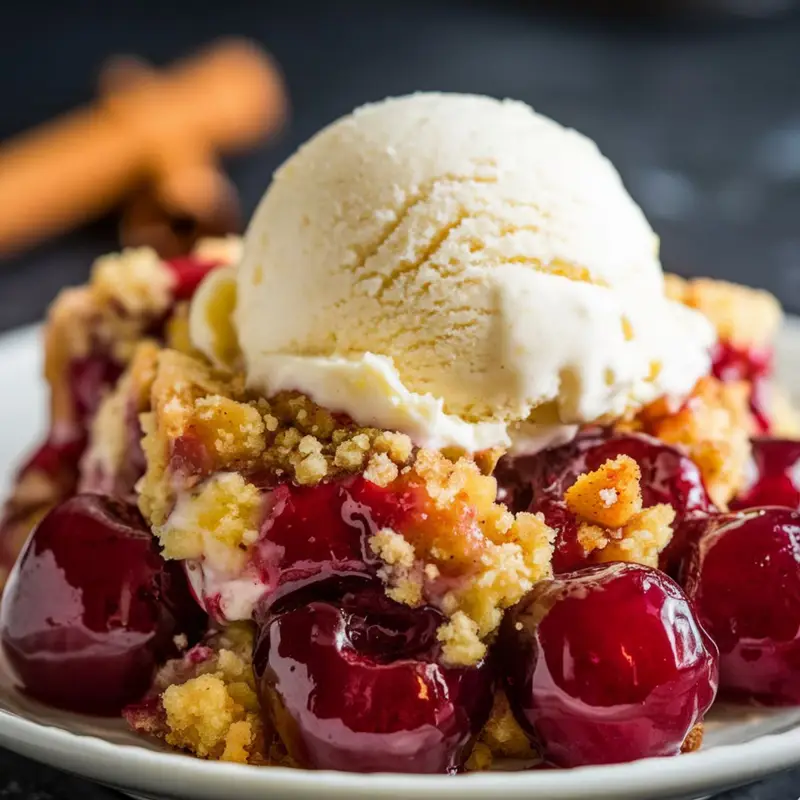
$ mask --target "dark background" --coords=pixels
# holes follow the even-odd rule
[[[260,151],[231,161],[228,165],[249,213],[266,187],[273,169],[301,142],[321,126],[366,101],[422,89],[464,91],[520,98],[544,113],[591,136],[620,169],[629,188],[661,236],[665,267],[686,274],[706,274],[766,287],[777,294],[789,310],[800,312],[800,15],[791,11],[758,19],[678,10],[692,2],[631,2],[640,13],[600,14],[599,7],[620,9],[622,3],[585,2],[593,11],[579,11],[576,3],[381,0],[325,3],[217,0],[80,3],[9,0],[0,11],[0,140],[92,98],[98,66],[113,53],[136,53],[161,65],[223,34],[246,35],[265,44],[285,70],[293,107],[292,120],[280,138]],[[0,330],[38,320],[59,287],[84,280],[93,257],[116,246],[114,221],[110,217],[0,265]],[[105,798],[113,795],[0,751],[0,798]],[[800,793],[800,772],[725,797],[794,800]],[[730,0],[764,13],[772,7],[795,5],[787,0]]]

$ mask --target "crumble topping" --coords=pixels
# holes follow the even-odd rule
[[[165,312],[170,306],[175,278],[152,247],[128,248],[119,253],[105,255],[97,259],[92,268],[90,284],[94,289],[99,299],[106,303],[115,303],[130,316],[157,316]]]
[[[112,357],[122,368],[130,361],[140,340],[167,314],[172,304],[171,292],[175,282],[175,276],[168,266],[150,248],[134,248],[99,258],[93,266],[90,281],[85,286],[63,290],[49,309],[45,333],[45,375],[51,390],[51,418],[54,424],[74,424],[75,412],[69,377],[69,363],[98,351]],[[206,241],[197,247],[215,248],[213,241]],[[226,246],[232,253],[235,247],[232,242]]]
[[[710,497],[722,509],[746,485],[746,468],[751,452],[750,437],[756,429],[749,406],[750,385],[745,382],[722,382],[710,376],[700,380],[686,402],[679,406],[664,398],[644,408],[632,422],[620,426],[644,431],[667,443],[683,447],[699,468]]]
[[[238,624],[232,626],[162,667],[155,679],[153,695],[141,703],[125,710],[124,715],[133,728],[139,732],[157,737],[174,747],[185,750],[198,757],[260,765],[291,764],[272,732],[265,731],[252,666],[253,631],[251,626]]]
[[[368,479],[379,485],[388,485],[408,463],[414,450],[407,436],[357,426],[347,419],[342,421],[301,394],[284,392],[268,400],[246,392],[242,375],[230,376],[215,371],[206,363],[189,355],[166,349],[159,354],[156,378],[152,387],[152,413],[143,420],[148,469],[141,486],[140,507],[147,518],[157,525],[163,524],[173,507],[176,489],[189,487],[216,471],[234,470],[249,473],[268,473],[281,480],[292,480],[303,486],[364,471]]]
[[[169,559],[190,560],[206,558],[214,569],[233,574],[242,570],[247,557],[246,551],[257,539],[263,499],[261,490],[246,481],[241,474],[233,472],[217,473],[189,493],[181,496],[173,512],[165,524],[153,528],[161,544],[164,557]]]
[[[218,552],[217,557],[227,572],[244,562],[258,526],[259,492],[245,477],[271,475],[273,480],[308,485],[361,473],[368,482],[400,492],[411,491],[421,505],[408,530],[379,532],[369,544],[385,563],[381,573],[391,599],[414,606],[430,601],[451,618],[441,633],[445,660],[459,664],[474,663],[486,653],[486,639],[498,626],[504,609],[515,603],[539,579],[549,574],[555,533],[539,517],[525,513],[514,515],[496,501],[496,479],[483,474],[475,462],[464,457],[454,463],[436,451],[414,450],[410,439],[402,434],[355,426],[349,419],[341,420],[298,393],[283,393],[269,399],[249,395],[240,376],[226,377],[201,361],[173,351],[161,351],[152,392],[153,413],[143,415],[148,470],[140,486],[140,507],[155,529],[168,557],[196,559],[209,545],[230,550],[228,562]],[[232,526],[209,515],[216,506]],[[220,525],[221,536],[207,532]]]
[[[782,313],[780,305],[776,298],[768,292],[724,281],[701,278],[687,280],[671,274],[665,276],[665,290],[668,297],[698,310],[712,322],[720,339],[742,347],[757,347],[768,346],[774,338],[782,320]]]
[[[578,540],[586,554],[592,554],[592,559],[599,562],[620,561],[634,562],[654,567],[658,567],[658,557],[671,539],[675,512],[671,506],[662,503],[642,510],[641,474],[638,464],[629,456],[621,455],[614,459],[609,459],[596,470],[580,475],[564,495],[566,506],[578,519]]]
[[[603,527],[612,528],[622,527],[633,516],[642,510],[642,498],[640,486],[641,473],[638,465],[630,456],[622,455],[615,459],[606,461],[598,470],[581,475],[566,492],[564,498],[568,508],[575,514]]]

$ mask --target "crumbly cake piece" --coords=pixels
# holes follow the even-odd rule
[[[782,310],[776,298],[768,292],[724,281],[701,278],[687,280],[668,273],[665,277],[665,290],[668,297],[696,309],[705,315],[715,327],[719,338],[738,347],[753,348],[770,347],[782,321]]]
[[[668,504],[659,504],[642,509],[641,474],[638,464],[629,456],[621,455],[614,459],[609,459],[596,470],[580,475],[564,495],[565,505],[578,519],[578,540],[587,556],[596,562],[624,561],[657,567],[659,555],[672,538],[675,510]]]
[[[172,314],[180,281],[177,273],[150,248],[133,248],[97,259],[87,285],[62,291],[50,309],[44,332],[45,375],[50,391],[50,429],[48,439],[18,474],[11,497],[7,501],[0,526],[0,589],[30,529],[52,507],[79,488],[105,491],[107,485],[96,483],[100,463],[107,481],[117,474],[119,490],[129,494],[136,469],[143,469],[143,465],[120,465],[123,416],[103,400],[104,392],[110,391],[148,336],[162,334],[177,344],[177,337],[170,334],[181,325],[168,320],[163,332],[165,319],[185,317],[185,304],[178,303],[176,314]],[[192,257],[211,265],[231,263],[239,257],[242,242],[236,237],[220,240],[200,240]],[[89,439],[96,450],[79,463]],[[124,387],[116,392],[117,404],[124,405],[121,395],[135,387]],[[101,422],[94,419],[100,405],[106,407]],[[146,383],[135,377],[137,385]],[[140,412],[144,403],[137,403]]]
[[[148,469],[140,485],[140,508],[154,528],[167,557],[192,558],[202,556],[228,575],[242,566],[256,537],[261,509],[259,484],[291,481],[304,486],[357,476],[385,489],[412,493],[421,507],[409,531],[380,531],[369,544],[384,562],[382,573],[391,599],[414,606],[426,601],[435,603],[450,619],[439,632],[446,660],[458,664],[473,664],[485,655],[487,638],[499,626],[503,610],[519,600],[535,581],[549,574],[554,533],[539,517],[526,513],[514,515],[496,501],[496,479],[483,474],[475,462],[464,458],[452,462],[439,453],[413,448],[407,435],[360,427],[319,407],[300,394],[284,393],[268,400],[248,395],[241,377],[221,375],[200,360],[172,351],[161,351],[152,391],[152,412],[143,416]],[[462,573],[464,580],[451,580]]]
[[[750,384],[742,381],[724,382],[706,376],[699,381],[690,397],[682,404],[678,405],[666,399],[659,400],[643,409],[631,423],[622,423],[620,428],[644,431],[667,443],[682,446],[699,467],[711,498],[718,507],[725,508],[730,501],[746,484],[746,470],[751,451],[750,437],[756,429],[749,403]]]
[[[230,626],[188,651],[180,658],[167,662],[157,674],[150,695],[140,703],[127,708],[123,714],[133,729],[142,734],[159,738],[169,745],[201,758],[265,766],[274,765],[293,766],[285,751],[273,732],[266,728],[260,709],[252,666],[253,626],[244,624]]]

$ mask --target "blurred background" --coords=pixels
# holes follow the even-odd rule
[[[74,108],[115,92],[128,78],[108,68],[98,90],[100,70],[113,55],[136,55],[157,70],[224,36],[248,36],[271,54],[283,74],[290,107],[280,131],[270,122],[257,140],[221,162],[234,185],[245,221],[265,189],[276,166],[317,129],[364,102],[416,90],[446,90],[515,97],[592,137],[619,168],[627,185],[661,236],[664,266],[682,274],[705,274],[762,286],[776,293],[789,310],[800,312],[800,5],[790,0],[666,0],[662,2],[462,0],[331,2],[221,0],[51,3],[29,0],[4,8],[0,25],[0,199],[3,195],[4,150],[10,153],[10,139]],[[60,287],[83,281],[96,254],[119,247],[120,209],[130,215],[133,201],[130,196],[106,198],[95,219],[30,247],[17,246],[0,256],[0,330],[35,321]],[[157,103],[139,118],[143,125],[157,122],[161,112]],[[69,198],[72,178],[58,178],[56,189]],[[180,136],[164,159],[181,161]],[[234,227],[234,214],[218,224]]]

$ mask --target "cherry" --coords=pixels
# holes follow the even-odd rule
[[[729,697],[756,701],[768,705],[800,704],[800,513],[789,508],[767,507],[712,517],[701,538],[692,545],[683,570],[683,583],[689,597],[694,601],[698,617],[718,645],[720,653],[720,689]]]
[[[643,502],[645,508],[660,503],[670,504],[676,512],[673,540],[662,555],[661,567],[670,573],[675,571],[685,548],[686,538],[693,529],[691,521],[715,510],[704,486],[701,474],[695,463],[677,448],[641,433],[616,434],[607,430],[595,429],[581,435],[570,444],[529,457],[518,458],[501,471],[501,479],[518,502],[528,502],[530,511],[543,513],[548,524],[558,532],[552,568],[558,573],[586,566],[586,556],[577,538],[578,522],[563,501],[564,493],[582,473],[595,470],[608,460],[624,454],[634,459],[640,467]],[[527,497],[520,487],[528,487]]]
[[[750,406],[760,434],[769,434],[772,424],[769,408],[770,404],[770,381],[773,369],[773,353],[771,348],[738,347],[729,342],[718,342],[712,353],[712,374],[723,382],[738,381],[743,380],[751,383]]]
[[[57,437],[51,432],[50,436],[30,457],[16,475],[15,492],[6,504],[0,526],[0,590],[2,590],[5,577],[11,570],[36,518],[51,506],[74,493],[79,480],[79,462],[85,447],[85,439],[82,435]]]
[[[743,509],[767,505],[779,505],[794,508],[800,508],[800,441],[781,439],[757,438],[752,441],[752,454],[748,472],[748,484],[730,504],[731,509]]]
[[[216,260],[201,259],[193,255],[186,255],[173,258],[165,262],[176,278],[176,283],[173,289],[173,296],[175,300],[186,300],[191,299],[202,280],[210,271],[222,263]]]
[[[369,539],[385,526],[401,531],[417,504],[417,493],[411,488],[400,490],[380,487],[360,478],[306,487],[284,484],[274,488],[271,494],[271,508],[261,528],[254,559],[265,585],[270,587],[262,611],[294,593],[325,582],[337,584],[359,582],[375,582],[381,562],[369,547]]]
[[[94,415],[108,387],[113,386],[122,373],[123,369],[121,365],[105,354],[98,352],[82,358],[73,359],[69,364],[68,373],[75,412],[78,423],[85,429]]]
[[[643,757],[676,755],[689,732],[712,704],[717,688],[716,647],[694,618],[689,602],[676,583],[661,572],[636,564],[613,563],[594,566],[541,582],[507,614],[502,624],[498,643],[509,700],[517,720],[540,749],[545,760],[560,767],[626,762]]]
[[[254,664],[262,698],[290,754],[300,764],[313,768],[368,772],[445,773],[458,771],[468,755],[472,743],[489,716],[493,697],[491,669],[485,661],[473,667],[448,667],[440,664],[436,630],[445,618],[432,607],[413,609],[390,601],[380,589],[346,596],[336,603],[313,602],[276,615],[261,627],[255,650]]]
[[[96,495],[77,495],[54,509],[43,519],[27,544],[9,580],[0,611],[0,637],[9,661],[30,694],[55,706],[92,714],[117,714],[125,704],[137,700],[147,690],[157,665],[176,653],[173,638],[181,632],[194,638],[202,629],[205,617],[192,599],[180,567],[162,560],[147,526],[134,506]]]

